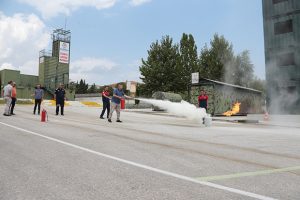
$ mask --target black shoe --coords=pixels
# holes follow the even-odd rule
[[[58,113],[56,113],[56,116],[58,116]]]
[[[10,116],[12,115],[4,114],[2,115],[6,116]]]
[[[17,115],[15,113],[11,113],[11,115]]]
[[[120,120],[115,121],[121,123],[123,122]]]
[[[111,119],[107,119],[109,120],[107,121],[111,123],[112,122]]]
[[[104,119],[104,117],[100,116],[100,119]]]
[[[64,116],[64,114],[61,114],[61,116]]]

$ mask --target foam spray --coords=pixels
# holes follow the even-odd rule
[[[204,118],[208,117],[207,116],[206,110],[202,108],[198,108],[194,105],[182,100],[180,103],[172,102],[171,102],[167,100],[161,100],[147,99],[139,98],[138,100],[151,104],[165,110],[169,113],[176,116],[183,117],[188,118],[186,119],[194,120],[200,123],[202,123]]]

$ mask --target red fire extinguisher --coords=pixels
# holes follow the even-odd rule
[[[41,115],[41,122],[46,122],[47,112],[45,109],[43,109]]]
[[[123,97],[121,100],[121,109],[125,109],[125,99]]]

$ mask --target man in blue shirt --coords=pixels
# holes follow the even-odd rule
[[[123,90],[123,85],[119,83],[117,86],[117,88],[115,88],[113,92],[113,96],[111,102],[111,110],[109,115],[108,122],[112,122],[111,120],[114,110],[116,110],[117,114],[117,121],[115,122],[123,122],[120,120],[121,100],[121,99],[126,98],[132,98],[126,95],[125,94]]]
[[[40,115],[41,102],[43,101],[44,92],[43,89],[42,89],[40,84],[39,83],[36,87],[36,88],[33,95],[35,99],[35,102],[33,114],[35,115],[36,111],[37,106],[38,108],[38,115]]]

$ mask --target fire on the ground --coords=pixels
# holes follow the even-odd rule
[[[239,113],[240,109],[240,107],[241,103],[237,102],[233,105],[233,106],[231,110],[224,112],[223,115],[227,116],[231,116],[236,114]]]

